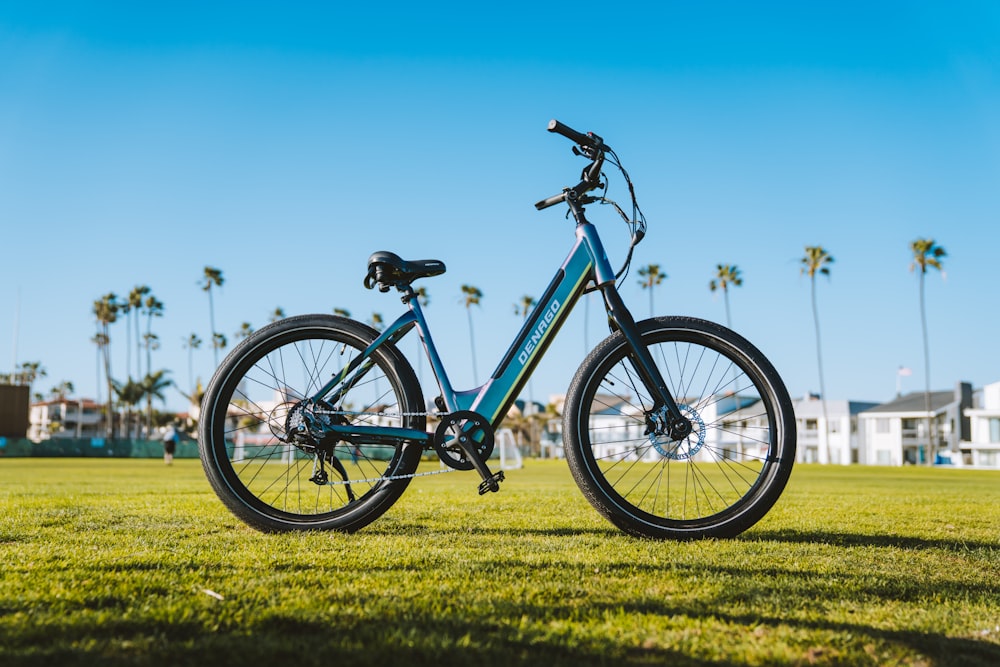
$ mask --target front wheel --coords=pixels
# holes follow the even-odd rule
[[[354,321],[329,315],[309,315],[280,320],[250,335],[228,355],[211,380],[202,403],[199,438],[201,459],[210,484],[227,507],[247,524],[264,531],[329,529],[353,532],[385,513],[404,491],[419,463],[422,447],[417,443],[394,444],[333,441],[324,435],[323,427],[328,424],[399,427],[424,431],[426,419],[421,390],[410,365],[394,346],[383,343],[364,363],[359,358],[379,334],[374,329]],[[347,366],[356,367],[341,384],[321,393],[324,386]]]
[[[663,428],[665,409],[654,410],[651,396],[632,364],[629,345],[620,331],[606,338],[587,356],[570,385],[564,410],[563,437],[568,464],[578,485],[594,507],[621,530],[639,536],[666,539],[720,538],[736,536],[760,520],[778,499],[790,475],[795,453],[796,433],[792,406],[783,382],[768,360],[751,343],[725,327],[703,320],[681,317],[660,317],[638,323],[641,336],[681,412],[693,424],[689,436],[672,441]]]

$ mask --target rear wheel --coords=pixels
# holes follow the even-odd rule
[[[354,445],[322,438],[322,425],[330,423],[400,427],[424,431],[426,419],[421,390],[410,365],[394,346],[385,343],[371,355],[372,366],[362,375],[348,374],[354,380],[347,386],[336,387],[323,399],[340,394],[333,402],[309,402],[323,386],[360,355],[379,335],[373,328],[348,319],[325,315],[310,315],[280,320],[250,335],[228,355],[211,380],[203,400],[199,435],[201,459],[209,481],[224,504],[238,517],[260,531],[279,531],[316,529],[357,530],[379,517],[396,501],[408,485],[411,475],[419,463],[422,447],[414,442],[397,445],[375,443]]]
[[[682,413],[692,422],[692,432],[678,441],[665,434],[665,409],[654,411],[652,398],[634,369],[623,334],[617,332],[598,345],[581,365],[568,391],[563,424],[564,443],[569,466],[583,493],[600,513],[625,532],[644,537],[682,539],[736,536],[760,520],[774,504],[784,488],[793,466],[796,437],[792,405],[780,377],[765,357],[745,339],[718,324],[692,318],[660,317],[639,323],[642,338]]]

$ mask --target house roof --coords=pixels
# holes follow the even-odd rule
[[[922,414],[926,412],[926,405],[924,392],[911,392],[911,393],[898,397],[892,401],[877,406],[864,411],[862,414],[873,413],[918,413]],[[951,391],[934,391],[929,393],[931,410],[935,412],[956,401],[955,393]]]
[[[99,407],[103,405],[98,403],[91,399],[87,398],[78,399],[74,398],[64,398],[62,399],[55,399],[32,402],[30,405],[33,407],[38,406],[46,406],[67,404],[70,405],[77,405],[81,404],[85,407]]]

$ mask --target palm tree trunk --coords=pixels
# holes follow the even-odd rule
[[[125,324],[126,332],[126,340],[125,344],[126,348],[126,379],[132,379],[131,370],[131,349],[132,331],[131,322],[132,314],[130,309],[126,316],[126,320]]]
[[[107,393],[106,413],[108,421],[106,425],[106,434],[109,440],[114,440],[113,389],[111,371],[110,354],[109,350],[110,344],[108,341],[103,347],[105,376]],[[106,326],[104,329],[105,337],[109,334]]]
[[[136,361],[137,366],[136,371],[137,378],[143,377],[142,368],[141,356],[142,339],[140,333],[141,322],[138,309],[136,313],[135,326]]]
[[[921,272],[919,279],[920,308],[925,369],[925,389],[924,396],[925,400],[926,428],[928,440],[927,465],[933,465],[935,454],[935,446],[933,428],[933,422],[931,414],[930,386],[929,347],[926,316],[924,288],[924,273]]]
[[[208,288],[208,293],[210,304],[210,321],[214,364],[217,369],[218,366],[218,347],[216,344],[215,335],[214,304],[211,287]]]
[[[820,389],[820,398],[824,424],[824,441],[827,463],[831,463],[831,452],[829,440],[829,425],[826,402],[826,397],[821,348],[821,337],[815,286],[815,277],[811,281],[811,297],[815,331],[818,369]]]
[[[195,390],[193,376],[193,346],[189,344],[188,351],[188,370],[189,386],[190,392],[193,397]]]
[[[478,386],[478,374],[476,362],[476,355],[474,341],[473,324],[471,314],[471,308],[467,308],[467,312],[470,332],[470,344],[472,359],[472,364],[474,379],[474,383]]]

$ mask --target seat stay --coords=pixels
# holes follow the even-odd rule
[[[370,370],[375,364],[371,356],[376,349],[387,342],[393,344],[404,337],[414,325],[416,321],[410,312],[406,312],[398,318],[367,347],[364,352],[353,359],[312,396],[312,400],[321,400],[335,405],[348,390],[359,382]]]

